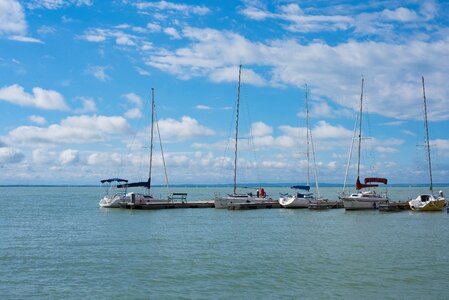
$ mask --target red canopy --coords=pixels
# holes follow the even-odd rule
[[[365,178],[364,181],[365,184],[367,184],[371,182],[375,182],[380,183],[387,184],[388,180],[385,178]]]
[[[356,185],[356,189],[359,190],[365,188],[372,187],[376,187],[379,185],[375,184],[362,184],[359,179],[359,177],[357,177]]]

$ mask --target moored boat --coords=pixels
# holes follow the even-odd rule
[[[442,191],[440,191],[438,196],[433,195],[433,187],[432,168],[430,151],[429,130],[427,115],[427,104],[425,92],[425,86],[424,77],[422,77],[423,98],[424,108],[424,122],[426,134],[426,138],[425,145],[426,149],[429,172],[430,185],[429,186],[430,193],[418,195],[415,199],[409,201],[409,205],[411,210],[418,211],[441,211],[446,205],[446,199],[445,199]]]

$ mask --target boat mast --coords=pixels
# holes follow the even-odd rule
[[[240,93],[241,75],[241,71],[242,65],[239,65],[239,71],[238,86],[238,90],[236,106],[236,124],[235,143],[234,163],[234,194],[236,194],[236,187],[237,173],[237,169],[238,141],[238,131],[239,113]]]
[[[310,165],[309,163],[310,159],[310,155],[309,144],[310,146],[309,137],[309,119],[308,100],[308,89],[307,84],[305,84],[305,88],[306,106],[306,123],[307,131],[306,135],[307,141],[306,153],[307,161],[307,181],[306,185],[310,187]]]
[[[308,88],[306,83],[306,113],[307,133],[307,160],[308,158],[307,167],[307,172],[308,172],[307,176],[308,186],[309,184],[309,135],[310,137],[310,143],[312,148],[312,152],[314,167],[315,183],[318,195],[318,198],[321,198],[318,181],[318,176],[316,162],[315,152],[312,134],[312,132],[310,128],[309,113],[308,100]]]
[[[148,188],[149,191],[151,188],[151,182],[152,164],[153,146],[153,137],[154,119],[154,105],[155,107],[154,100],[154,88],[152,88],[152,94],[151,113],[151,128],[150,147],[150,158],[149,175],[148,182],[149,184],[147,188]]]
[[[357,172],[357,176],[359,179],[360,170],[361,150],[362,130],[362,121],[363,101],[364,83],[364,79],[362,76],[361,89],[360,106],[359,125],[358,145],[358,155]]]
[[[429,167],[430,186],[430,190],[433,195],[433,185],[432,172],[431,161],[430,150],[429,131],[428,125],[427,110],[426,100],[425,89],[425,85],[424,78],[422,75],[423,98],[424,106],[424,116],[426,135],[426,144],[427,152]]]

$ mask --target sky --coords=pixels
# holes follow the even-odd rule
[[[239,183],[301,183],[306,181],[307,158],[306,153],[305,86],[308,92],[310,119],[318,177],[320,183],[343,183],[356,119],[359,110],[362,76],[365,83],[360,177],[387,177],[392,184],[429,183],[424,141],[422,75],[425,81],[434,182],[449,182],[449,24],[449,3],[442,1],[417,0],[389,1],[286,1],[232,0],[228,1],[30,0],[0,0],[0,184],[98,184],[101,179],[119,177],[135,180],[146,180],[148,175],[150,139],[151,89],[154,88],[157,125],[154,136],[153,183],[163,184],[165,180],[162,155],[163,150],[169,182],[173,184],[224,184],[233,182],[235,115],[239,64],[243,65],[240,97],[238,179]],[[349,165],[348,183],[356,182],[356,150]]]

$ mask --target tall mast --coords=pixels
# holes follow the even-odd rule
[[[153,137],[154,119],[154,105],[155,107],[154,100],[154,88],[152,88],[152,93],[151,112],[151,128],[150,147],[150,159],[149,174],[148,183],[149,183],[148,188],[150,191],[151,185],[151,181],[152,163],[153,145]]]
[[[362,121],[363,101],[364,83],[364,79],[362,76],[361,88],[360,107],[359,126],[358,145],[358,157],[357,172],[357,176],[359,179],[360,169],[361,149],[362,131]]]
[[[430,186],[430,190],[433,195],[433,183],[432,174],[431,159],[430,150],[429,131],[428,126],[427,111],[426,102],[425,89],[425,85],[424,78],[422,75],[423,98],[424,106],[424,116],[426,135],[426,144],[427,152],[429,167]]]
[[[312,132],[310,128],[309,114],[308,99],[308,88],[306,83],[306,113],[307,133],[307,161],[307,183],[310,187],[309,178],[309,138],[312,149],[312,152],[314,167],[315,182],[316,188],[318,194],[318,198],[321,198],[318,181],[318,177],[316,161],[314,145],[313,141]]]
[[[237,164],[238,144],[238,132],[239,112],[240,93],[241,75],[241,71],[242,65],[239,65],[239,73],[238,86],[238,90],[236,108],[236,124],[235,143],[234,163],[234,194],[236,194],[236,189],[237,171]]]
[[[309,119],[308,100],[308,88],[306,83],[305,88],[306,106],[306,120],[307,132],[306,136],[307,140],[306,154],[307,158],[307,186],[310,186],[310,166],[309,159],[310,161],[309,138]]]

